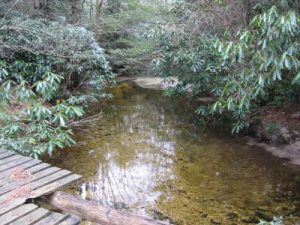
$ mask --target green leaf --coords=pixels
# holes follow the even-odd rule
[[[300,72],[298,72],[298,73],[293,80],[293,84],[297,84],[296,83],[300,84]]]

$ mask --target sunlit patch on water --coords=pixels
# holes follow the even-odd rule
[[[174,176],[171,169],[172,167],[172,160],[167,160],[163,162],[162,158],[158,156],[154,158],[150,153],[137,153],[137,159],[132,163],[128,162],[121,168],[114,158],[119,157],[111,153],[108,153],[104,155],[105,161],[100,164],[95,175],[88,179],[89,180],[80,186],[80,193],[83,198],[90,199],[99,203],[100,204],[120,209],[129,209],[133,207],[139,209],[139,213],[147,213],[143,210],[149,205],[153,205],[160,195],[160,192],[154,189],[158,184],[163,182],[168,179],[173,179]],[[151,160],[151,163],[146,163],[144,162]]]
[[[286,224],[298,224],[300,212],[300,178],[298,169],[288,168],[282,161],[259,149],[246,145],[238,138],[219,134],[223,132],[203,132],[197,129],[191,124],[192,112],[182,100],[162,97],[160,92],[142,89],[126,84],[121,84],[112,91],[116,96],[109,104],[102,119],[86,130],[79,130],[76,134],[78,145],[72,148],[57,152],[54,158],[49,161],[57,166],[69,169],[84,176],[86,181],[75,192],[85,198],[121,210],[129,211],[161,219],[169,218],[179,224],[185,225],[216,224],[256,224],[263,220],[271,220],[275,217],[283,217]],[[95,107],[95,112],[102,110]]]

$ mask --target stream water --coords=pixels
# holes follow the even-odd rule
[[[261,149],[247,145],[243,139],[224,134],[221,130],[212,132],[198,129],[192,124],[193,113],[184,100],[165,98],[160,91],[142,89],[128,83],[122,83],[110,91],[115,97],[109,101],[104,109],[102,118],[85,129],[81,128],[76,131],[77,146],[59,151],[48,161],[56,166],[71,170],[84,176],[86,182],[80,187],[75,187],[68,190],[85,198],[122,210],[128,211],[160,219],[170,218],[174,223],[181,225],[222,224],[228,225],[241,224],[257,224],[262,219],[269,220],[273,217],[284,217],[283,222],[277,224],[300,224],[300,175],[298,169],[287,166],[284,161],[277,159]],[[92,108],[94,112],[103,110],[103,105]]]

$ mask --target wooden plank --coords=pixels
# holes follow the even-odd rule
[[[0,194],[3,194],[3,191],[5,191],[7,187],[16,187],[19,185],[24,185],[29,183],[29,182],[31,183],[48,175],[58,171],[60,170],[60,168],[54,167],[49,167],[42,170],[34,171],[35,170],[40,168],[33,167],[26,170],[32,174],[32,179],[25,181],[27,180],[16,180],[9,178],[5,181],[7,182],[1,186],[0,187]]]
[[[42,163],[40,160],[31,159],[31,160],[25,162],[21,164],[15,166],[22,168],[22,169],[26,169]],[[2,166],[0,166],[0,178],[4,176],[6,177],[8,173],[11,173],[9,172],[13,171],[14,167],[10,168],[6,168],[4,164],[2,168]]]
[[[29,161],[27,165],[26,163],[25,166],[23,166],[24,164],[10,169],[2,173],[0,173],[0,187],[6,184],[6,183],[11,181],[11,177],[10,179],[11,174],[16,168],[25,169],[31,173],[33,174],[37,171],[44,169],[47,166],[45,165],[41,165],[40,162],[36,162],[34,159],[33,161]],[[27,169],[25,168],[29,166],[32,166]],[[48,165],[47,163],[48,167],[50,167],[49,163]],[[34,166],[35,165],[37,166]]]
[[[6,152],[0,155],[0,159],[3,159],[16,154],[12,153],[13,152]]]
[[[38,160],[31,160],[33,161],[29,161],[21,165],[19,165],[20,168],[28,170],[32,173],[33,173],[40,170],[50,167],[50,165],[45,163],[41,163],[40,161],[36,162]],[[8,176],[10,175],[10,174],[14,169],[15,168],[11,168],[11,169],[3,171],[0,174],[0,184],[2,180]]]
[[[0,216],[1,216],[10,211],[24,204],[26,199],[23,199],[19,198],[17,199],[13,199],[7,202],[0,202]]]
[[[21,187],[29,183],[31,183],[44,177],[54,173],[62,169],[55,167],[51,167],[44,170],[38,172],[34,174],[31,180],[25,180],[21,181],[15,180],[7,180],[6,184],[0,187],[0,195],[1,195],[10,191]],[[47,177],[47,180],[49,180],[49,177]]]
[[[27,170],[33,174],[39,173],[38,172],[46,169],[51,167],[51,165],[46,163],[40,163],[42,164],[38,164],[34,166],[27,169]]]
[[[0,149],[0,155],[7,152],[7,151]]]
[[[38,208],[35,204],[25,204],[26,199],[39,197],[45,194],[49,194],[60,188],[62,188],[77,181],[83,177],[76,175],[72,175],[71,171],[63,170],[57,167],[52,167],[48,164],[42,162],[31,158],[18,155],[14,153],[0,149],[0,225],[4,225],[8,224],[17,225],[21,224],[24,225],[36,224],[41,225],[56,225],[60,223],[67,225],[74,225],[80,223],[80,218],[76,216],[64,215],[58,213],[54,213],[42,208]],[[25,170],[32,174],[26,174],[25,178],[15,178],[11,176],[12,172],[20,170],[20,171]]]
[[[25,199],[28,198],[33,198],[32,196],[33,192],[32,191],[43,186],[55,181],[71,173],[70,171],[65,170],[61,170],[56,173],[41,179],[28,184],[21,187],[23,190],[30,190],[30,193],[26,196],[21,196],[19,197]],[[0,196],[0,202],[5,201],[6,201],[11,198],[9,197],[20,190],[16,188],[11,191],[4,194]],[[42,195],[42,194],[40,195],[34,195],[34,197],[38,197]]]
[[[70,214],[70,216],[66,218],[63,222],[59,223],[59,225],[78,225],[80,222],[81,221],[80,218],[79,218],[75,216],[71,216]]]
[[[32,192],[32,198],[38,197],[39,196],[46,195],[51,193],[68,185],[70,185],[82,179],[82,176],[76,174],[72,174],[72,175],[62,178],[51,183],[47,185],[37,189]]]
[[[69,216],[67,215],[61,214],[59,213],[51,212],[51,214],[50,214],[45,218],[35,223],[35,225],[56,225],[64,220]]]
[[[24,215],[25,215],[33,211],[37,208],[37,206],[33,204],[25,204],[7,213],[0,217],[0,225],[5,225],[12,222],[16,220]],[[23,224],[22,222],[21,224]]]
[[[39,208],[22,217],[9,224],[12,225],[30,225],[34,224],[38,221],[42,219],[50,213],[48,210],[41,208]]]
[[[43,186],[51,183],[56,181],[57,180],[62,178],[66,176],[67,175],[71,174],[71,171],[63,170],[61,170],[57,172],[48,176],[33,182],[27,185],[33,190],[34,190]]]
[[[22,164],[31,160],[32,160],[32,158],[26,157],[20,159],[19,160],[8,163],[0,166],[0,172],[14,167]]]
[[[22,158],[22,156],[18,155],[12,155],[8,157],[0,160],[0,165],[3,165],[7,163],[11,162],[15,160],[18,160]]]

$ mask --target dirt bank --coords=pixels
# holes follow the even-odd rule
[[[247,144],[259,146],[263,148],[267,151],[278,157],[288,160],[290,164],[300,165],[300,107],[297,105],[288,105],[282,108],[266,107],[261,109],[259,115],[252,123],[249,129],[249,135],[252,137]]]
[[[277,157],[287,160],[289,164],[297,165],[300,166],[300,140],[297,141],[291,144],[288,144],[279,146],[275,146],[270,144],[259,142],[256,140],[252,138],[249,138],[249,140],[247,144],[250,145],[258,146],[264,149],[272,154]]]

